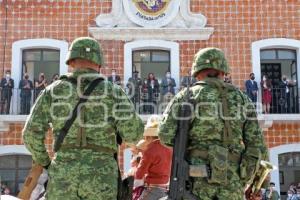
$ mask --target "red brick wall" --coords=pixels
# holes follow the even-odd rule
[[[252,70],[251,65],[251,43],[258,40],[279,37],[299,39],[300,35],[299,12],[300,4],[297,0],[256,1],[250,0],[238,1],[216,0],[191,0],[191,8],[193,12],[199,12],[206,16],[208,21],[207,26],[215,29],[213,34],[209,40],[205,41],[178,41],[180,45],[180,59],[181,73],[185,74],[192,64],[193,56],[199,48],[211,46],[215,46],[224,49],[232,70],[233,83],[241,87],[243,87],[245,81]],[[59,0],[52,2],[45,0],[40,1],[36,0],[14,0],[7,0],[7,11],[3,0],[0,4],[0,77],[2,77],[4,69],[11,69],[12,43],[18,40],[40,38],[49,38],[63,40],[70,42],[78,36],[89,36],[88,29],[89,26],[95,26],[94,19],[101,13],[107,13],[111,11],[111,0],[67,1]],[[269,130],[265,132],[265,137],[269,147],[285,144],[300,142],[300,126],[295,123],[293,124],[274,124]],[[112,68],[116,68],[119,74],[123,74],[124,56],[123,58],[124,42],[118,41],[101,41],[104,51],[106,64],[102,70],[103,74],[108,74]],[[13,144],[22,144],[21,135],[22,124],[12,124],[9,131],[4,133],[0,133],[0,145]],[[7,12],[7,30],[5,39],[5,28],[6,10]],[[6,40],[6,52],[4,58],[4,46]],[[47,143],[52,143],[48,138]]]
[[[299,122],[297,123],[276,123],[265,132],[265,140],[269,148],[273,148],[272,147],[281,145],[285,144],[300,143],[300,126]]]

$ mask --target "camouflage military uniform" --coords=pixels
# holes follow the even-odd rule
[[[246,95],[242,93],[239,89],[216,78],[210,78],[203,81],[198,81],[190,90],[191,98],[194,102],[195,106],[191,123],[191,128],[189,133],[188,162],[193,165],[210,165],[213,174],[215,169],[220,173],[216,175],[215,180],[207,177],[193,177],[193,192],[201,200],[209,200],[213,199],[224,200],[243,200],[245,184],[252,179],[257,167],[258,163],[263,155],[267,152],[262,133],[256,118],[255,108]],[[185,88],[175,96],[168,106],[164,114],[164,117],[160,126],[159,134],[161,141],[168,145],[174,145],[172,140],[175,136],[177,123],[176,118],[178,114],[179,106],[184,100],[187,91]],[[228,121],[230,132],[225,126],[224,113],[221,113],[217,105],[222,103],[222,92],[213,82],[217,82],[226,88],[226,97],[228,111],[226,116],[230,117]],[[224,160],[217,158],[209,159],[209,150],[214,149],[226,149],[223,151],[228,151],[228,157]],[[206,68],[213,68],[215,63],[217,69],[223,67],[227,68],[227,63],[222,63],[222,58],[218,61],[219,54],[216,54],[204,59],[204,63],[209,62],[215,57],[217,61]],[[196,54],[194,70],[194,76],[197,71],[197,67],[201,66],[203,62],[197,63],[199,59]],[[227,130],[226,135],[223,134],[225,129]]]
[[[116,199],[117,193],[117,187],[118,167],[116,161],[112,155],[117,152],[116,135],[117,130],[125,142],[133,142],[143,131],[143,126],[142,122],[135,112],[132,104],[122,89],[118,86],[106,81],[101,81],[91,94],[89,101],[80,107],[80,112],[65,138],[61,148],[55,155],[48,170],[49,174],[49,180],[47,190],[47,199],[52,200],[64,199],[68,200],[85,199],[97,200]],[[64,125],[64,123],[72,110],[79,99],[79,93],[84,91],[89,83],[99,75],[96,70],[88,69],[79,69],[68,75],[63,77],[46,88],[41,94],[37,100],[24,127],[23,134],[25,145],[32,154],[33,160],[38,164],[45,166],[49,165],[50,159],[45,147],[44,142],[46,133],[51,122],[55,140],[57,138],[58,132]],[[68,80],[78,80],[76,85]]]

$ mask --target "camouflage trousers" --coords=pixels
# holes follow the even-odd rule
[[[238,181],[236,182],[230,183],[229,185],[225,186],[217,184],[209,184],[206,179],[202,178],[198,179],[199,180],[195,180],[193,184],[193,194],[197,196],[200,200],[244,200],[244,188]]]
[[[117,196],[117,185],[118,171],[117,164],[112,155],[97,152],[93,152],[90,150],[71,150],[67,152],[58,152],[55,159],[52,162],[49,168],[49,179],[46,194],[46,199],[49,200],[90,200],[115,200]]]
[[[193,194],[197,196],[200,200],[244,200],[244,183],[242,183],[238,174],[238,165],[231,163],[230,162],[230,166],[228,170],[227,181],[228,179],[228,184],[225,185],[215,184],[208,183],[207,178],[193,178]],[[193,164],[208,164],[202,160],[194,159],[192,161]]]

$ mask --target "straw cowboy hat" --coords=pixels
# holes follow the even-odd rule
[[[145,130],[143,136],[158,136],[158,127],[160,119],[161,118],[157,115],[154,115],[150,116],[145,127]]]

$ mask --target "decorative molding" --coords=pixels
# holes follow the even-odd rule
[[[263,130],[268,130],[268,128],[272,127],[273,123],[277,122],[278,123],[292,123],[299,122],[300,118],[300,114],[258,114],[258,119],[260,126]]]
[[[102,28],[90,27],[89,30],[93,37],[99,40],[118,40],[129,41],[143,39],[153,39],[176,40],[208,40],[210,36],[213,32],[213,28],[198,28],[200,29],[195,28],[191,29],[177,28],[161,28],[157,29],[143,28]]]
[[[4,146],[0,146],[0,156],[11,155],[29,155],[30,157],[31,153],[26,149],[25,145],[6,145]]]
[[[118,40],[129,41],[137,39],[153,39],[176,40],[208,40],[215,28],[209,27],[205,27],[207,21],[206,17],[201,14],[192,13],[190,10],[190,0],[180,0],[180,7],[178,12],[176,16],[171,21],[166,24],[158,24],[154,27],[142,27],[136,24],[129,19],[125,12],[122,0],[112,0],[112,12],[108,14],[101,14],[97,16],[96,20],[97,27],[89,27],[89,31],[93,37],[99,40]]]
[[[2,131],[3,132],[9,131],[9,125],[13,123],[18,123],[18,122],[22,123],[26,123],[25,122],[27,118],[27,115],[0,115],[0,135]]]

